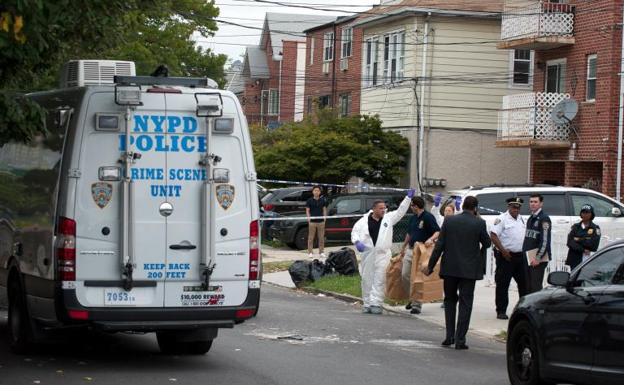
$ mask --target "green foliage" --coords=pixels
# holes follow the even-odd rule
[[[45,132],[45,111],[36,103],[26,98],[12,93],[0,92],[0,111],[4,111],[0,115],[0,146],[11,140],[23,142],[30,141],[33,137],[39,133]]]
[[[409,154],[409,142],[399,134],[391,131],[386,131],[381,128],[381,122],[377,116],[361,116],[338,118],[330,113],[326,112],[319,115],[317,124],[311,120],[284,125],[272,131],[259,127],[251,127],[252,138],[257,171],[261,178],[312,181],[327,183],[343,183],[353,176],[362,177],[366,182],[381,184],[396,184],[403,173],[406,158]]]
[[[15,96],[9,91],[16,90],[23,92],[48,89],[56,87],[62,64],[71,59],[111,59],[136,61],[138,75],[149,75],[160,63],[169,66],[170,76],[205,76],[213,78],[222,86],[225,82],[223,66],[226,60],[226,55],[216,55],[210,51],[197,48],[192,35],[205,38],[210,36],[218,29],[214,18],[219,15],[213,1],[135,0],[5,0],[0,3],[0,145],[10,139],[27,140],[41,129],[42,111],[31,102],[22,99],[10,100]]]

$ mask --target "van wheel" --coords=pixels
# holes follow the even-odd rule
[[[21,354],[28,353],[32,348],[32,332],[29,318],[22,292],[18,284],[13,283],[10,292],[8,315],[8,332],[10,348],[14,353]]]
[[[509,379],[512,385],[546,385],[551,383],[541,380],[539,370],[539,355],[536,339],[529,323],[523,320],[518,322],[511,331],[509,339],[507,343],[507,367]]]
[[[208,352],[212,345],[212,340],[196,341],[178,341],[177,334],[170,332],[157,332],[157,341],[160,349],[163,354],[183,354],[202,355]]]

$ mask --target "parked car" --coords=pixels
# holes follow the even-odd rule
[[[548,283],[552,285],[539,292],[521,298],[508,323],[507,362],[508,374],[512,385],[533,385],[562,382],[580,384],[622,384],[624,380],[624,242],[616,242],[602,249],[572,272],[557,271],[549,274]]]
[[[306,200],[312,197],[311,186],[300,186],[298,187],[289,187],[269,190],[267,194],[262,197],[261,202],[261,207],[262,211],[267,212],[283,213],[286,212],[305,212]]]
[[[395,210],[406,195],[402,193],[377,192],[379,193],[361,193],[336,195],[329,199],[328,208],[328,215],[353,215],[352,217],[334,218],[328,218],[326,222],[325,231],[326,244],[349,244],[351,231],[356,221],[364,214],[370,210],[374,201],[381,199],[385,201],[390,211]],[[281,241],[291,247],[302,250],[307,248],[308,230],[308,224],[306,219],[301,218],[301,214],[291,220],[275,221],[269,230],[269,237]],[[393,242],[400,242],[404,239],[407,229],[407,222],[412,214],[409,210],[405,217],[395,226]]]

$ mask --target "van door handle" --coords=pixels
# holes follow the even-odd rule
[[[561,219],[556,221],[558,222],[556,223],[561,224],[569,224],[570,222],[569,220]]]
[[[174,244],[169,246],[169,248],[173,250],[193,250],[197,248],[197,246],[192,244]]]

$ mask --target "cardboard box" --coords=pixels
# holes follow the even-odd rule
[[[434,247],[427,247],[421,243],[416,243],[414,247],[414,251],[411,274],[410,299],[417,302],[429,302],[441,300],[443,297],[443,281],[439,278],[440,262],[435,266],[434,271],[431,275],[427,276],[422,273],[422,268],[428,266],[430,256]]]

